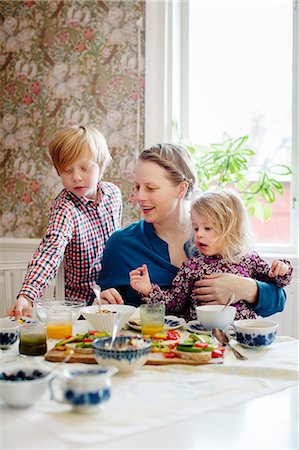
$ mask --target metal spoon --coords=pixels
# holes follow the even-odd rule
[[[224,311],[235,299],[235,293],[232,293],[229,297],[226,303],[221,311]]]
[[[117,312],[115,315],[112,332],[111,339],[108,349],[112,349],[117,333],[119,325],[121,319],[121,315],[120,312]]]
[[[212,336],[220,343],[224,346],[226,346],[227,345],[233,352],[237,359],[243,360],[247,360],[248,358],[243,355],[231,345],[228,338],[224,332],[220,329],[218,328],[214,328],[212,331]]]
[[[52,374],[58,370],[63,364],[70,360],[74,353],[75,353],[74,350],[70,349],[69,350],[67,354],[62,361],[53,368],[50,370],[51,374]]]
[[[99,304],[101,307],[101,298],[100,293],[101,295],[101,290],[100,286],[95,283],[93,283],[91,287],[94,293],[95,294]]]

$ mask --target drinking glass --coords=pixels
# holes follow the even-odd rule
[[[143,335],[153,335],[159,331],[163,330],[164,326],[165,318],[165,305],[161,303],[155,303],[153,304],[142,304],[140,307],[141,327],[141,331]]]
[[[19,350],[20,354],[35,356],[44,355],[47,351],[47,336],[46,327],[44,323],[38,322],[34,322],[29,324],[25,324],[20,327],[19,346]]]
[[[72,335],[72,312],[68,309],[62,310],[64,309],[58,309],[54,310],[48,310],[46,320],[48,339],[62,339],[66,337]]]

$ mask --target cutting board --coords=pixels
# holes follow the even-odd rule
[[[147,362],[146,360],[146,365],[166,365],[173,364],[196,365],[202,364],[196,361],[191,361],[185,360],[181,358],[165,358],[162,353],[150,353]],[[93,354],[74,353],[68,361],[68,363],[76,363],[97,364],[96,360]],[[45,354],[45,360],[53,362],[59,362],[63,361],[66,352],[52,349]],[[222,358],[217,358],[218,361],[214,360],[210,360],[210,362],[217,363],[215,362],[222,363]]]
[[[93,353],[88,354],[78,353],[74,353],[71,357],[67,362],[68,363],[82,363],[93,364],[97,364],[97,362],[93,354]],[[65,351],[58,350],[54,348],[53,348],[45,354],[45,358],[47,361],[56,362],[62,362],[66,355]]]

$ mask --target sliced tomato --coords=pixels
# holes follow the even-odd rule
[[[165,353],[164,356],[166,358],[175,358],[177,356],[175,352],[167,352],[169,353]]]
[[[171,343],[168,345],[169,349],[175,349],[177,347],[178,343],[179,342],[174,342],[176,343]]]
[[[167,339],[171,340],[175,340],[180,338],[181,337],[179,332],[175,330],[171,330],[167,332]]]
[[[96,330],[91,330],[87,333],[92,336],[93,335],[96,333]]]
[[[88,343],[93,342],[93,339],[91,338],[84,338],[83,341],[84,343]]]
[[[222,352],[222,356],[223,355],[225,351],[225,347],[218,347],[217,349],[221,351]]]
[[[194,345],[194,347],[199,348],[207,348],[208,346],[208,344],[206,343],[201,342],[197,341],[196,341]]]
[[[223,354],[221,350],[217,349],[216,349],[212,351],[212,358],[218,358],[223,356]]]

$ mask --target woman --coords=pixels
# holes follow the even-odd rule
[[[157,284],[164,288],[169,288],[177,272],[180,265],[190,257],[189,239],[191,235],[190,216],[190,201],[196,182],[196,172],[189,154],[183,146],[169,144],[158,144],[142,152],[138,158],[135,174],[135,197],[143,213],[143,219],[121,230],[115,232],[107,241],[103,256],[102,267],[98,281],[102,289],[101,299],[103,303],[125,303],[137,306],[141,303],[139,294],[130,287],[129,273],[133,268],[145,263],[151,274],[152,282]],[[257,315],[268,316],[283,310],[285,302],[285,292],[273,284],[229,274],[214,274],[194,283],[193,294],[199,304],[224,304],[232,292],[236,293],[235,302],[244,299],[255,311]]]

